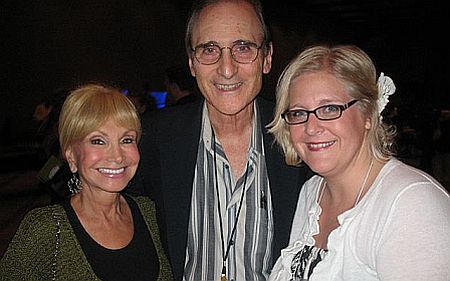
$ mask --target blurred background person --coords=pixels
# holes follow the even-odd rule
[[[59,134],[58,130],[59,122],[59,116],[64,102],[70,91],[65,88],[59,88],[54,91],[36,106],[33,116],[35,121],[37,121],[39,125],[36,136],[36,140],[41,148],[42,153],[39,153],[39,162],[40,168],[37,175],[39,181],[38,186],[50,195],[50,199],[52,203],[56,203],[71,195],[66,185],[70,172],[67,165],[65,165],[60,151]]]
[[[438,180],[445,186],[450,190],[450,109],[441,109],[439,112],[438,127],[436,131],[435,139],[435,143],[436,151],[435,156],[433,160],[433,169]]]
[[[58,121],[60,112],[63,104],[68,94],[68,90],[64,88],[61,88],[56,90],[46,97],[40,103],[36,105],[33,117],[36,122],[38,122],[38,127],[36,136],[38,141],[42,146],[44,153],[43,157],[45,162],[50,156],[60,157],[60,150],[58,136]]]
[[[165,82],[166,90],[168,94],[166,103],[168,106],[184,104],[197,100],[199,95],[198,96],[196,81],[194,77],[191,74],[187,64],[180,64],[169,67],[165,70]]]
[[[150,94],[147,90],[140,92],[133,91],[129,91],[126,96],[130,99],[135,106],[140,115],[144,114],[147,110],[152,111],[152,110],[156,110],[156,104],[155,100]]]

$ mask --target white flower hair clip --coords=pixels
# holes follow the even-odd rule
[[[378,88],[378,98],[377,102],[378,106],[378,111],[381,119],[381,113],[382,112],[389,101],[389,96],[395,93],[396,88],[393,81],[390,77],[387,76],[386,77],[382,71],[377,82]]]

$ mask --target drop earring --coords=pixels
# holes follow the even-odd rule
[[[79,193],[81,190],[82,189],[82,185],[78,175],[78,173],[74,172],[76,173],[72,173],[72,175],[70,179],[68,180],[67,185],[71,194],[73,195]]]

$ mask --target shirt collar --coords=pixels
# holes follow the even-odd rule
[[[253,153],[259,154],[263,154],[262,137],[260,122],[258,107],[257,108],[256,102],[253,102],[253,106],[254,110],[252,126],[252,133],[250,145],[250,154],[248,155],[253,155]],[[205,145],[205,148],[212,153],[213,134],[208,112],[208,109],[205,102],[203,105],[202,118],[202,139]],[[219,140],[216,139],[217,142],[220,143]]]

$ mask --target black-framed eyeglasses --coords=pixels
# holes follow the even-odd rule
[[[359,100],[353,100],[348,103],[343,105],[331,104],[320,106],[313,110],[295,109],[288,110],[281,114],[281,116],[285,121],[289,125],[293,125],[302,124],[307,122],[311,113],[312,113],[320,120],[324,121],[328,121],[337,119],[341,117],[343,112],[357,102]]]
[[[234,44],[230,47],[221,47],[214,43],[209,43],[201,44],[195,47],[196,48],[191,48],[197,61],[202,64],[206,65],[210,65],[214,64],[218,62],[222,56],[223,49],[229,49],[231,53],[233,60],[239,63],[244,64],[249,64],[255,61],[261,48],[263,44],[262,42],[259,47],[256,43],[252,42],[241,41]]]

